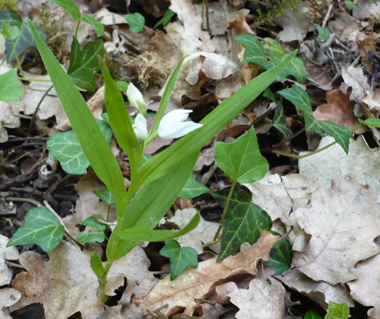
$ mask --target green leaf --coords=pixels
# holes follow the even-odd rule
[[[0,75],[0,101],[10,102],[11,101],[18,101],[23,95],[25,91],[25,88],[19,85],[17,75],[17,69],[15,68],[11,70],[10,70],[5,73]]]
[[[262,44],[255,36],[247,34],[242,34],[244,35],[239,35],[233,39],[239,42],[243,45],[245,46],[244,57],[243,62],[249,62],[257,64],[264,67],[268,66],[268,62],[265,56],[264,46]]]
[[[325,133],[333,137],[338,144],[341,145],[345,152],[348,154],[349,148],[349,142],[350,138],[354,138],[353,134],[351,133],[347,127],[332,122],[326,121],[318,121],[318,124],[321,126]]]
[[[360,11],[360,10],[354,2],[350,1],[345,1],[346,7],[350,10],[355,10]]]
[[[105,236],[104,233],[98,232],[92,232],[88,233],[79,233],[77,236],[77,241],[81,243],[93,243],[97,242],[101,243],[105,240]]]
[[[317,26],[318,36],[318,38],[322,40],[322,41],[326,41],[328,40],[330,36],[330,32],[328,28],[325,27],[323,28],[319,26]]]
[[[366,125],[370,128],[376,128],[374,127],[380,128],[380,119],[376,118],[371,118],[364,120],[364,121],[360,119],[359,118],[360,123]]]
[[[44,207],[39,207],[28,211],[25,217],[24,223],[16,232],[7,244],[7,247],[14,245],[21,245],[36,244],[40,246],[44,252],[51,252],[60,242],[62,240],[64,233],[64,226],[61,225],[59,221],[49,210]]]
[[[241,244],[245,242],[248,242],[252,244],[258,240],[261,230],[271,230],[272,222],[270,217],[265,211],[255,204],[251,203],[252,195],[250,191],[245,186],[237,185],[232,194],[228,210],[222,226],[222,232],[221,249],[220,254],[217,260],[219,262],[233,253],[239,252]],[[220,205],[225,206],[226,201],[231,188],[229,187],[212,194],[214,198]]]
[[[146,241],[153,242],[164,241],[185,235],[191,231],[196,228],[200,220],[199,211],[185,227],[178,231],[166,230],[155,230],[144,228],[138,227],[128,228],[116,233],[116,235],[123,239],[127,241]]]
[[[230,144],[222,142],[217,142],[215,145],[215,162],[230,178],[241,183],[249,183],[257,181],[263,178],[266,173],[269,169],[268,161],[261,155],[256,136],[254,127],[252,126],[249,131],[248,131]]]
[[[56,133],[50,138],[47,143],[47,149],[51,151],[56,159],[59,161],[64,171],[70,174],[79,175],[85,174],[90,163],[86,156],[80,143],[77,136],[74,131],[66,131],[68,132]],[[99,126],[107,143],[111,143],[110,142],[112,135],[112,131],[108,124],[103,121],[97,120]]]
[[[277,98],[275,93],[273,92],[268,88],[263,92],[263,96],[266,97],[271,100],[275,102],[277,102]]]
[[[95,91],[95,82],[93,74],[94,70],[98,65],[98,55],[103,56],[104,50],[103,45],[103,41],[99,39],[93,42],[89,42],[84,46],[81,52],[80,47],[77,37],[73,36],[73,40],[69,57],[70,59],[70,64],[68,70],[68,74],[75,84],[81,88],[91,92]]]
[[[93,191],[95,195],[101,199],[104,202],[109,205],[111,205],[115,204],[115,202],[114,198],[112,194],[107,187],[102,190],[95,190]]]
[[[103,283],[104,285],[106,284],[106,280],[102,277],[105,273],[105,268],[104,268],[101,260],[97,253],[95,251],[91,254],[90,263],[91,267],[93,271],[96,275],[99,281]]]
[[[127,21],[129,25],[130,29],[130,31],[135,32],[141,32],[143,29],[145,25],[145,17],[139,13],[135,13],[131,14],[122,15]]]
[[[72,18],[76,21],[82,20],[81,19],[81,12],[72,0],[50,0],[49,2],[58,4],[61,7],[70,14]]]
[[[170,258],[171,265],[170,267],[171,271],[170,278],[172,280],[176,279],[188,266],[195,268],[197,268],[198,264],[198,258],[196,250],[190,247],[181,247],[179,243],[175,239],[170,239],[165,246],[161,249],[159,253],[163,256]]]
[[[312,131],[317,133],[322,136],[326,136],[322,130],[319,126],[313,115],[312,110],[311,102],[308,93],[297,85],[293,85],[291,89],[285,89],[281,91],[277,92],[279,94],[289,101],[294,104],[298,112],[303,112],[305,117],[305,127],[307,131]]]
[[[83,221],[83,225],[102,231],[106,230],[106,225],[103,224],[98,222],[99,221],[95,220],[94,216],[90,216],[90,217]],[[98,214],[99,215],[96,215],[99,220],[105,221],[102,215]]]
[[[142,159],[142,149],[133,130],[132,126],[122,94],[118,89],[109,71],[102,60],[99,59],[100,66],[105,82],[105,103],[112,128],[117,139],[118,143],[128,156],[131,169],[131,179],[134,180],[137,173],[138,167]],[[121,212],[118,212],[120,218]]]
[[[319,314],[311,310],[308,310],[305,315],[304,319],[323,319]]]
[[[302,70],[305,66],[303,61],[297,57],[293,57],[290,61],[289,63],[279,75],[277,78],[278,81],[282,81],[289,75],[293,75],[299,83],[303,84],[306,80],[307,72],[306,72]]]
[[[278,42],[271,38],[265,38],[264,41],[264,49],[267,54],[268,54],[270,59],[280,60],[284,57],[285,53],[284,49],[282,47]]]
[[[117,161],[111,151],[108,143],[105,139],[96,121],[82,96],[75,87],[72,81],[55,58],[41,38],[33,24],[29,21],[33,35],[37,43],[41,56],[67,115],[77,136],[85,154],[97,175],[112,193],[115,199],[117,210],[123,211],[126,205],[124,201],[126,193],[123,175]]]
[[[116,84],[117,88],[121,91],[123,91],[127,90],[127,89],[129,85],[129,83],[125,81],[117,81]]]
[[[199,122],[204,125],[195,131],[191,132],[144,164],[140,169],[138,173],[137,184],[135,184],[136,191],[141,185],[154,180],[164,175],[179,166],[186,159],[198,152],[201,148],[204,145],[220,131],[272,83],[279,73],[286,65],[296,52],[294,53],[275,67],[260,75],[251,81],[246,85],[227,99]]]
[[[176,15],[177,14],[173,11],[169,9],[165,12],[165,13],[162,19],[161,19],[155,24],[154,29],[161,25],[166,26],[170,21],[174,15]]]
[[[328,312],[325,317],[325,319],[348,319],[350,312],[349,308],[346,303],[342,303],[340,304],[330,301],[329,304],[328,308]]]
[[[104,28],[103,24],[102,24],[97,20],[91,16],[87,15],[83,15],[81,18],[82,21],[89,24],[94,28],[97,35],[97,37],[101,37],[104,33]]]
[[[37,47],[34,39],[33,38],[29,24],[26,22],[21,24],[17,25],[20,30],[19,35],[14,41],[16,49],[17,55],[19,56],[31,47]],[[6,50],[7,62],[9,63],[16,59],[15,52],[14,52],[12,44],[10,40],[6,40],[5,45]],[[34,25],[41,38],[46,42],[47,37],[45,33],[40,26]]]
[[[153,229],[167,212],[170,207],[176,199],[179,193],[183,189],[188,177],[192,171],[199,154],[195,154],[188,159],[180,166],[163,176],[154,181],[143,186],[139,192],[134,196],[123,215],[123,219],[122,223],[118,223],[114,231],[111,235],[107,248],[107,259],[113,261],[119,259],[135,247],[140,241],[124,241],[113,233],[128,228],[139,227],[149,229]]]
[[[22,20],[20,16],[15,12],[8,9],[4,9],[6,10],[0,10],[0,27],[2,27],[2,22],[5,22],[11,26],[18,25],[16,26],[20,26],[22,24]]]
[[[6,39],[13,40],[19,35],[19,29],[17,25],[12,26],[3,21],[2,24],[2,29],[0,32]]]
[[[288,238],[285,238],[278,242],[277,242],[270,252],[270,256],[268,261],[264,261],[263,263],[273,268],[277,272],[273,275],[276,276],[280,275],[289,269],[291,264],[293,255],[292,252],[292,246]],[[274,233],[276,236],[280,234]]]
[[[210,189],[204,185],[200,183],[195,180],[193,174],[191,174],[187,182],[182,190],[178,196],[178,197],[190,199],[201,195],[210,191]]]
[[[283,107],[282,104],[280,104],[276,107],[273,122],[273,126],[283,134],[285,138],[288,138],[292,136],[294,134],[293,133],[286,123],[286,119],[284,113]]]

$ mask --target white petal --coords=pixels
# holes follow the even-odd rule
[[[136,116],[135,121],[135,122],[132,126],[137,138],[140,139],[144,140],[147,139],[148,135],[147,124],[145,117],[141,114],[140,113]]]
[[[174,124],[176,125],[172,125],[161,127],[159,127],[158,132],[159,136],[163,139],[170,139],[177,138],[181,137],[202,126],[202,124],[195,123],[191,121],[186,121],[188,122],[182,122]]]
[[[172,125],[176,123],[182,122],[186,120],[191,112],[193,111],[191,110],[190,110],[179,109],[172,111],[165,115],[161,120],[159,126],[163,126],[164,127]]]
[[[132,106],[138,109],[139,112],[144,114],[146,111],[147,107],[142,95],[142,93],[132,84],[134,83],[130,83],[127,90],[127,96],[131,106]]]

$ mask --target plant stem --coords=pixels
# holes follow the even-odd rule
[[[108,298],[105,291],[107,282],[107,277],[110,269],[113,263],[112,261],[107,261],[105,268],[105,271],[102,277],[103,280],[98,280],[99,282],[99,298],[104,304],[106,302]]]
[[[148,138],[145,140],[142,146],[143,150],[150,144],[152,140],[158,136],[158,131],[155,132],[151,134],[149,134]]]
[[[219,243],[221,240],[219,239],[217,240],[213,240],[207,243],[203,244],[203,248],[206,248],[215,244]]]
[[[23,78],[24,75],[20,61],[18,56],[16,47],[13,39],[10,39],[12,46],[14,54],[15,54],[16,60],[20,74]]]
[[[81,22],[81,20],[79,20],[76,27],[75,34],[76,39],[78,34],[78,33]]]
[[[216,241],[219,234],[221,230],[223,222],[227,213],[228,207],[229,209],[229,205],[232,195],[232,194],[237,183],[237,180],[235,180],[232,185],[226,201],[226,203],[223,212],[221,220],[219,224],[219,226],[214,236],[213,241]]]
[[[272,153],[287,157],[292,158],[299,159],[307,157],[318,153],[325,150],[334,145],[338,142],[335,141],[331,143],[322,148],[308,153],[304,155],[299,155],[284,153],[276,150],[272,151]],[[364,125],[360,124],[358,126],[351,131],[352,134]]]
[[[39,79],[29,78],[22,76],[23,77],[18,77],[18,79],[22,81],[35,82],[51,82],[49,83],[53,82],[51,80],[43,79]]]

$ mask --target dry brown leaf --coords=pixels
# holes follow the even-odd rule
[[[355,3],[359,9],[360,10],[353,10],[352,13],[354,17],[360,20],[365,20],[371,17],[376,18],[380,13],[380,8],[377,3],[372,3],[371,1],[363,0],[359,0]]]
[[[357,127],[359,123],[354,113],[354,109],[355,103],[349,100],[349,94],[344,94],[341,90],[337,89],[338,90],[333,90],[326,93],[327,104],[319,105],[313,113],[316,120],[320,120],[333,122],[337,124],[345,126],[351,131]]]
[[[277,277],[280,281],[284,283],[289,287],[296,290],[301,293],[305,295],[318,304],[326,310],[327,310],[329,301],[332,301],[338,303],[346,303],[350,307],[354,307],[354,302],[350,296],[349,290],[342,285],[331,285],[326,282],[322,281],[315,281],[308,277],[297,269],[294,268],[290,270]]]
[[[6,285],[7,285],[11,282],[12,276],[12,272],[8,267],[6,264],[5,260],[15,260],[19,259],[19,253],[16,247],[15,246],[7,247],[5,246],[8,244],[9,240],[7,237],[0,234],[0,287]]]
[[[151,311],[158,309],[167,304],[168,306],[160,311],[169,316],[177,312],[181,309],[185,309],[184,314],[189,315],[193,313],[194,308],[197,304],[194,298],[201,298],[217,285],[228,281],[231,276],[242,274],[249,274],[254,275],[258,272],[256,267],[259,260],[268,260],[270,250],[278,240],[278,236],[273,236],[268,232],[262,231],[262,234],[257,243],[253,245],[248,249],[234,256],[231,256],[216,264],[216,257],[198,264],[198,269],[188,268],[174,281],[170,281],[169,275],[158,283],[143,301],[142,307]]]
[[[350,95],[350,100],[361,103],[365,97],[370,90],[370,86],[369,86],[367,77],[364,74],[363,69],[356,67],[350,66],[347,68],[342,67],[342,75],[344,82],[347,86],[352,88],[352,91]]]
[[[16,310],[32,303],[42,303],[44,307],[46,319],[65,319],[77,312],[81,312],[82,318],[87,319],[94,315],[103,311],[103,303],[97,298],[98,284],[97,279],[90,266],[90,258],[77,248],[67,242],[63,241],[49,254],[50,261],[44,262],[39,254],[32,252],[26,252],[20,255],[20,263],[29,271],[18,274],[12,282],[12,287],[21,292],[22,297],[18,303],[11,307],[11,311]]]
[[[368,319],[380,319],[380,292],[379,288],[380,282],[380,256],[378,253],[377,255],[359,264],[355,267],[357,272],[358,278],[354,281],[347,283],[351,291],[351,296],[362,305],[375,308],[368,310]]]
[[[263,279],[255,279],[250,282],[248,290],[244,289],[240,289],[234,292],[229,294],[232,303],[236,305],[239,309],[239,311],[236,315],[236,319],[262,319],[266,318],[275,319],[283,319],[285,312],[285,296],[286,292],[284,287],[275,279],[271,278],[271,284]]]
[[[12,319],[12,317],[7,313],[5,313],[9,311],[4,312],[4,308],[10,307],[11,306],[17,302],[21,297],[21,295],[19,291],[15,289],[11,288],[6,288],[4,289],[0,289],[0,319]]]
[[[309,277],[316,281],[322,280],[331,284],[343,283],[357,278],[357,274],[354,268],[355,264],[378,253],[380,249],[374,242],[375,238],[380,235],[379,205],[376,201],[376,194],[366,189],[355,182],[346,180],[341,177],[335,177],[332,183],[331,189],[320,189],[311,195],[311,209],[300,208],[294,212],[299,224],[311,238],[304,252],[295,252],[292,264]]]

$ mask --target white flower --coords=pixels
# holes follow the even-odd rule
[[[127,89],[127,96],[131,106],[136,107],[139,113],[144,114],[146,114],[147,109],[147,105],[145,102],[141,93],[133,84],[134,83],[130,83]]]
[[[160,122],[158,129],[158,135],[163,139],[170,139],[177,138],[181,137],[198,128],[202,126],[202,124],[195,123],[191,121],[184,122],[188,117],[192,110],[179,109],[170,112],[164,116]]]
[[[148,136],[147,123],[145,117],[141,114],[140,113],[136,116],[135,121],[132,127],[134,131],[137,138],[142,140],[146,140]]]

